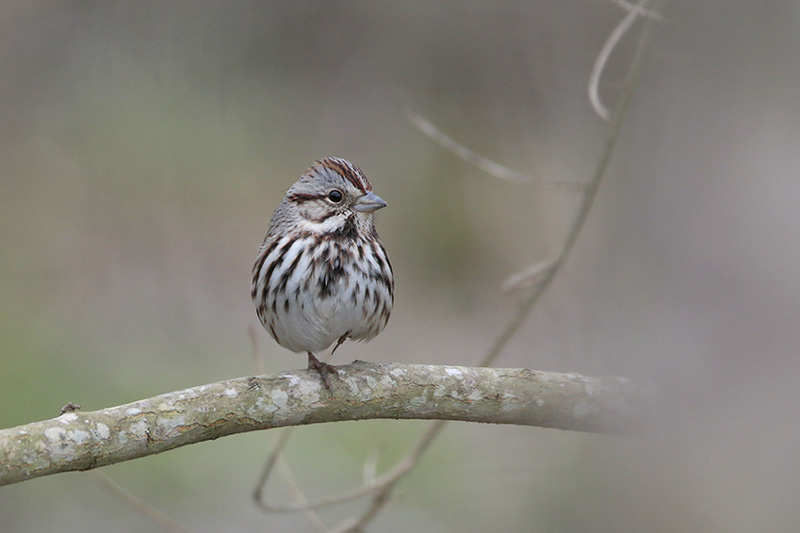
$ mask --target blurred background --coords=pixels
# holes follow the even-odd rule
[[[501,182],[462,162],[424,137],[405,119],[407,110],[418,112],[468,147],[520,172],[557,179],[587,180],[596,165],[609,129],[591,110],[585,90],[595,55],[624,12],[608,0],[465,2],[126,2],[5,0],[0,9],[0,428],[53,417],[68,400],[93,410],[256,371],[247,328],[256,326],[267,373],[305,367],[305,358],[278,347],[258,325],[249,297],[250,269],[271,215],[286,190],[314,160],[331,154],[347,158],[362,168],[390,207],[378,213],[378,227],[398,277],[395,308],[387,330],[368,345],[346,344],[333,360],[475,365],[515,310],[520,295],[500,291],[504,277],[556,253],[581,195]],[[451,424],[368,531],[795,531],[800,517],[800,357],[800,9],[797,2],[666,2],[609,174],[570,261],[496,365],[636,378],[656,383],[661,393],[650,428],[640,437],[612,437],[530,428]],[[301,515],[264,515],[250,501],[257,474],[277,435],[272,431],[233,436],[102,469],[118,483],[193,531],[310,531]],[[0,531],[161,531],[158,527],[80,472],[0,488]],[[289,464],[310,498],[359,484],[364,459],[377,449],[380,469],[390,466],[424,431],[425,422],[372,421],[301,428],[288,449]],[[612,107],[635,48],[637,32],[626,37],[603,78],[601,95]],[[331,524],[364,503],[322,511]],[[286,486],[278,480],[270,489],[274,500],[289,500]]]

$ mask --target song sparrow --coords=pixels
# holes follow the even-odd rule
[[[373,192],[371,185],[360,169],[344,159],[329,157],[318,161],[290,188],[273,214],[265,240],[260,249],[253,270],[251,294],[259,320],[279,345],[295,352],[308,352],[308,369],[316,369],[330,391],[329,373],[337,373],[334,366],[319,361],[314,355],[336,342],[335,350],[346,340],[368,341],[383,330],[389,318],[393,303],[394,281],[391,263],[375,228],[373,212],[388,204]]]

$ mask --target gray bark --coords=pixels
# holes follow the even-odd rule
[[[422,365],[356,363],[339,366],[340,376],[332,379],[332,392],[323,388],[317,372],[301,371],[229,380],[173,392],[116,407],[89,412],[69,412],[52,419],[0,430],[0,486],[60,472],[86,470],[166,451],[178,447],[246,431],[338,421],[373,419],[434,419],[522,425],[605,433],[628,433],[642,419],[649,392],[625,378],[595,377],[528,370]]]

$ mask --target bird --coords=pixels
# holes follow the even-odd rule
[[[321,361],[315,356],[335,343],[332,353],[346,340],[370,341],[386,327],[394,303],[394,275],[392,265],[375,227],[374,212],[387,206],[386,202],[372,191],[372,186],[363,171],[347,160],[337,157],[327,157],[317,161],[290,187],[272,215],[266,236],[258,252],[252,272],[251,295],[259,321],[279,345],[293,352],[308,354],[308,369],[317,370],[326,389],[331,390],[330,375],[338,375],[337,367]]]

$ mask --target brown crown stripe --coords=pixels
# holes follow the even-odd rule
[[[353,164],[341,159],[329,157],[323,159],[318,162],[323,167],[333,170],[349,181],[356,187],[363,192],[372,191],[372,186],[362,171]]]

